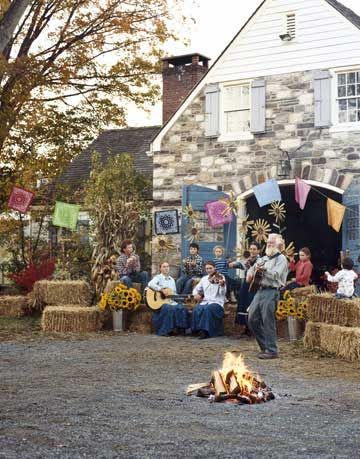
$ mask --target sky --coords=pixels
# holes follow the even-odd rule
[[[195,22],[189,24],[188,38],[190,42],[189,46],[185,47],[182,43],[168,43],[166,51],[170,55],[174,55],[189,54],[194,52],[202,54],[210,58],[212,63],[228,44],[260,4],[263,0],[184,0],[184,13],[194,18]],[[134,107],[130,107],[128,117],[128,122],[129,126],[154,125],[161,124],[161,102],[154,107],[150,108],[149,114]],[[360,0],[341,0],[342,4],[350,8],[360,16]],[[314,0],[314,2],[319,1],[323,0]]]

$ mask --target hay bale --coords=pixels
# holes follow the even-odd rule
[[[315,285],[308,285],[310,286],[301,287],[294,289],[291,291],[291,295],[295,298],[302,297],[300,298],[305,298],[309,296],[317,293],[317,289]]]
[[[97,307],[84,307],[77,305],[67,304],[69,305],[53,306],[48,306],[44,309],[41,323],[43,331],[50,332],[90,332],[99,330],[101,327],[100,312]]]
[[[153,311],[145,305],[141,305],[139,308],[134,311],[129,312],[127,318],[127,329],[131,332],[135,332],[141,334],[150,334],[154,332],[152,324],[152,319]]]
[[[356,298],[351,300],[345,299],[338,299],[329,294],[323,294],[319,295],[310,295],[307,308],[307,315],[310,321],[315,322],[320,322],[348,327],[360,327],[360,299]]]
[[[119,280],[109,280],[104,290],[104,293],[108,293],[112,292],[115,288],[120,282]],[[132,284],[132,288],[135,288],[140,294],[141,292],[141,284],[139,283],[134,283],[134,281]]]
[[[304,339],[304,346],[311,349],[319,349],[333,354],[339,357],[354,361],[360,360],[360,327],[343,327],[336,325],[321,323],[307,322]]]
[[[0,316],[15,317],[20,317],[24,315],[28,307],[28,298],[25,296],[0,296]]]
[[[79,280],[71,281],[66,280],[62,281],[55,281],[43,280],[35,283],[33,291],[37,308],[41,310],[44,305],[75,305],[88,306],[91,304],[93,296],[90,286],[86,281]]]

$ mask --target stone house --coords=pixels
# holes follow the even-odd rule
[[[287,212],[285,239],[294,242],[297,249],[307,245],[311,248],[318,271],[336,265],[341,249],[349,249],[359,269],[360,257],[360,17],[336,0],[264,0],[154,139],[151,145],[154,163],[153,182],[154,211],[176,209],[181,213],[182,208],[189,203],[199,212],[200,244],[202,253],[206,258],[211,257],[212,249],[218,242],[225,246],[229,255],[234,256],[239,240],[239,221],[214,229],[207,227],[203,204],[232,190],[245,204],[244,215],[249,214],[251,219],[268,219],[267,209],[259,207],[253,195],[252,187],[274,177],[278,181]],[[327,225],[326,202],[327,196],[348,206],[340,234]],[[295,176],[304,179],[313,187],[303,212],[294,200],[294,186]],[[181,249],[183,258],[187,252],[190,237],[187,223],[184,218],[180,234],[172,235],[173,240]],[[180,254],[173,252],[168,255],[174,267],[179,266]],[[155,252],[153,256],[154,269],[159,257]]]

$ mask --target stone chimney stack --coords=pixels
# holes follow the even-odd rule
[[[168,120],[176,111],[189,93],[196,84],[208,70],[208,63],[210,59],[197,53],[173,57],[167,57],[162,59],[163,65],[163,124],[165,124]]]

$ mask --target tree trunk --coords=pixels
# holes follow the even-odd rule
[[[18,24],[26,9],[32,2],[32,0],[13,0],[10,5],[8,9],[3,17],[0,22],[0,54],[4,54],[3,53],[6,47],[11,39]]]

